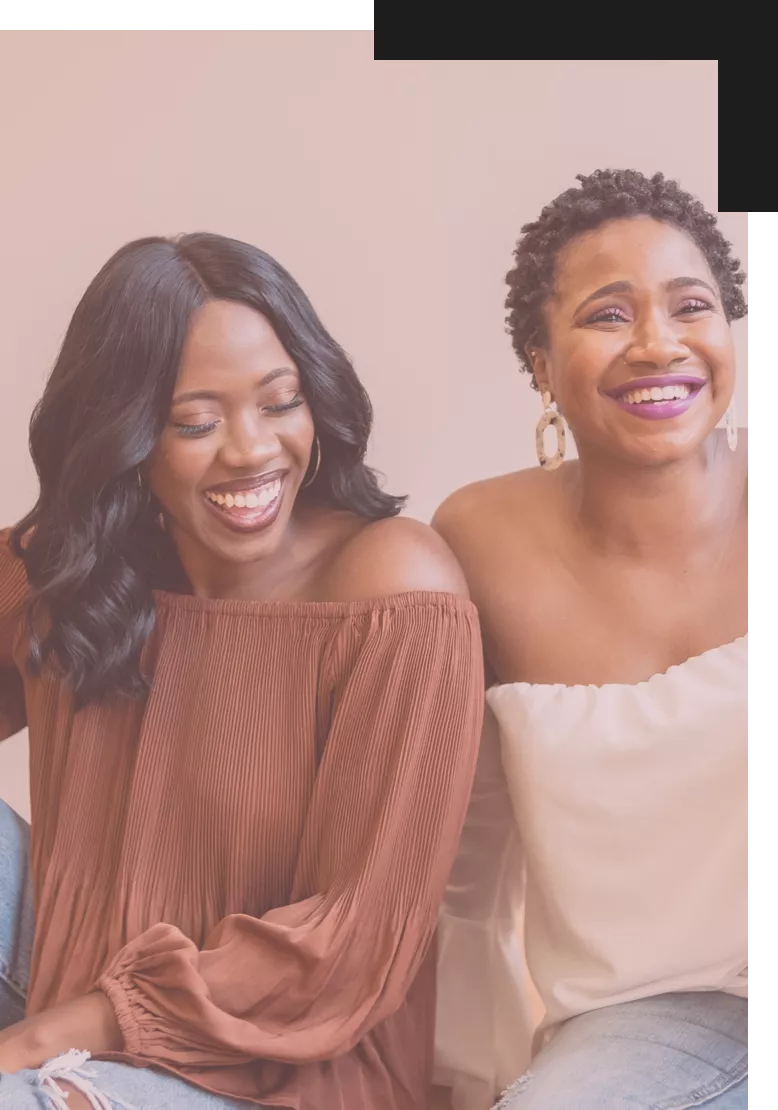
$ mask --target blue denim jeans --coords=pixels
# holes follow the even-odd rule
[[[501,1110],[690,1110],[699,1106],[711,1110],[744,1110],[747,1106],[747,1000],[719,992],[692,992],[666,994],[605,1007],[565,1021],[549,1044],[536,1056],[528,1072],[507,1089],[496,1106]]]
[[[151,1068],[138,1068],[120,1063],[89,1060],[88,1054],[73,1046],[73,1050],[37,1069],[0,1075],[0,1110],[67,1110],[67,1101],[62,1096],[67,1089],[60,1084],[64,1079],[73,1087],[81,1090],[98,1110],[257,1110],[257,1104],[218,1096],[202,1090],[176,1077]],[[29,826],[0,800],[0,1030],[24,1018],[34,926],[29,871]]]

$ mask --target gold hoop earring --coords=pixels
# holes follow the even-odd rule
[[[733,397],[730,402],[725,415],[725,423],[728,447],[733,452],[737,451],[738,439],[738,431],[736,411],[734,397]]]
[[[317,477],[319,470],[322,456],[320,443],[318,435],[315,435],[314,440],[316,448],[316,463],[312,475],[308,478],[304,480],[300,487],[301,490],[309,487]]]
[[[555,470],[564,459],[566,447],[566,437],[564,421],[560,413],[555,409],[551,409],[552,401],[550,392],[543,392],[542,397],[544,411],[536,427],[536,450],[538,461],[541,467],[548,470]],[[544,433],[548,426],[553,426],[557,436],[557,451],[552,457],[547,456],[544,445]]]

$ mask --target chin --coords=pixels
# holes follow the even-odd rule
[[[696,454],[707,440],[713,429],[683,429],[669,430],[651,436],[641,437],[624,444],[624,454],[628,456],[633,463],[640,465],[665,465],[681,461]]]
[[[272,555],[276,551],[280,544],[284,529],[282,525],[263,534],[229,537],[227,541],[213,542],[213,536],[210,542],[204,544],[213,558],[225,563],[240,565],[255,563]]]
[[[175,546],[198,550],[200,559],[204,557],[213,564],[227,564],[237,566],[255,563],[273,554],[279,546],[284,533],[286,520],[277,519],[272,526],[260,532],[242,534],[213,527],[212,522],[199,519],[190,521],[187,525],[179,525],[179,539]]]

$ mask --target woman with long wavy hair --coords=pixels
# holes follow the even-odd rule
[[[252,246],[198,233],[174,240],[144,239],[123,247],[96,276],[79,304],[31,426],[31,449],[41,485],[37,503],[0,544],[0,738],[29,726],[32,831],[4,805],[0,816],[0,1107],[148,1107],[218,1110],[249,1104],[313,1109],[424,1110],[431,1067],[436,915],[465,813],[478,746],[483,684],[479,626],[458,565],[442,540],[427,526],[397,516],[403,501],[382,492],[364,459],[372,418],[369,401],[342,349],[330,338],[301,289],[277,262]]]

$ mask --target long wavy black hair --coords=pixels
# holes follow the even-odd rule
[[[125,245],[100,270],[78,304],[52,372],[30,423],[30,449],[41,487],[37,503],[12,531],[12,547],[24,562],[33,597],[28,611],[29,668],[39,674],[48,663],[60,669],[79,706],[115,695],[143,697],[149,687],[142,669],[142,652],[154,626],[153,588],[166,585],[164,574],[176,556],[158,522],[159,507],[138,478],[139,468],[151,454],[167,421],[185,337],[193,313],[209,299],[242,302],[265,315],[298,368],[321,447],[321,464],[315,479],[300,497],[373,520],[398,514],[406,500],[381,491],[375,473],[363,462],[372,423],[372,407],[347,355],[327,332],[302,289],[276,260],[253,246],[214,234],[198,233],[176,239],[144,238]]]

